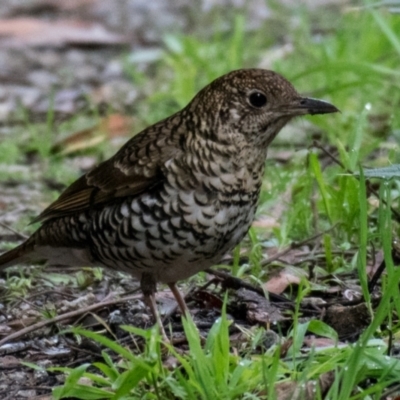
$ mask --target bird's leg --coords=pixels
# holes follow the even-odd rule
[[[167,283],[176,300],[183,316],[185,317],[189,317],[190,316],[190,312],[187,306],[185,301],[177,287],[175,282],[171,283]],[[199,331],[200,338],[203,344],[204,342],[205,344],[205,340],[203,336],[202,336]]]
[[[177,287],[175,282],[171,283],[168,283],[168,285],[176,300],[181,311],[182,315],[182,316],[186,316],[190,314],[190,312],[183,297],[182,296],[178,288]]]
[[[141,289],[143,293],[145,301],[150,308],[155,320],[159,327],[163,340],[168,343],[170,342],[166,334],[159,312],[157,306],[155,297],[156,289],[156,282],[152,274],[148,273],[143,273],[141,279],[140,283]]]

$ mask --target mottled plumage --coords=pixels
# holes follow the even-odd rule
[[[253,221],[261,186],[268,145],[291,118],[301,115],[330,113],[338,110],[329,103],[301,97],[287,80],[272,71],[256,69],[243,69],[224,75],[207,86],[181,111],[147,128],[132,138],[112,157],[76,181],[63,192],[60,197],[35,219],[43,224],[26,242],[0,257],[0,269],[22,262],[46,261],[55,265],[100,265],[127,272],[142,280],[142,287],[146,295],[151,296],[154,312],[154,291],[156,281],[168,283],[175,290],[175,283],[219,262],[222,256],[242,240]],[[184,309],[183,299],[177,299]]]

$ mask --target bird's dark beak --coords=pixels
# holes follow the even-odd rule
[[[312,114],[310,115],[319,114],[324,114],[338,112],[340,111],[333,105],[325,101],[316,99],[303,97],[300,97],[287,105],[287,111],[292,115],[301,115]]]

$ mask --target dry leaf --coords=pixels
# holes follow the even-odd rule
[[[252,224],[253,227],[263,228],[267,228],[269,229],[273,228],[278,227],[280,226],[279,222],[274,218],[269,216],[264,215],[256,219]]]
[[[291,284],[299,284],[301,280],[300,276],[294,274],[291,270],[287,269],[283,269],[277,274],[279,275],[274,276],[270,279],[263,285],[265,289],[269,292],[276,294],[280,294]]]
[[[21,365],[20,360],[17,358],[11,355],[7,355],[5,356],[0,358],[0,363],[2,370],[15,368]]]
[[[131,133],[133,124],[133,118],[117,114],[113,114],[104,118],[95,126],[72,133],[67,137],[55,143],[51,151],[55,153],[60,153],[64,155],[93,147],[105,141],[113,138],[126,136]]]
[[[308,336],[306,337],[305,337],[303,342],[305,346],[309,347],[310,348],[317,348],[332,347],[336,345],[336,341],[329,338],[327,338],[321,337],[321,338],[313,336]]]
[[[13,19],[0,19],[0,46],[9,47],[42,46],[49,46],[60,47],[68,45],[82,46],[93,45],[99,46],[110,45],[119,45],[127,43],[126,37],[111,32],[98,23],[93,23],[77,20],[69,20],[45,21],[33,18],[15,18]]]
[[[312,400],[320,398],[318,391],[323,395],[322,399],[333,383],[335,378],[335,372],[329,372],[321,375],[318,380],[313,381],[309,381],[304,384],[299,384],[293,381],[278,383],[275,387],[276,399],[279,400]]]

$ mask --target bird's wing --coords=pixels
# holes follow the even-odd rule
[[[163,171],[163,167],[166,161],[180,154],[179,140],[175,140],[176,135],[167,134],[158,123],[141,132],[126,143],[113,157],[102,163],[67,187],[57,200],[42,212],[33,222],[43,222],[50,219],[84,211],[94,206],[111,201],[116,198],[137,195],[165,179]]]

